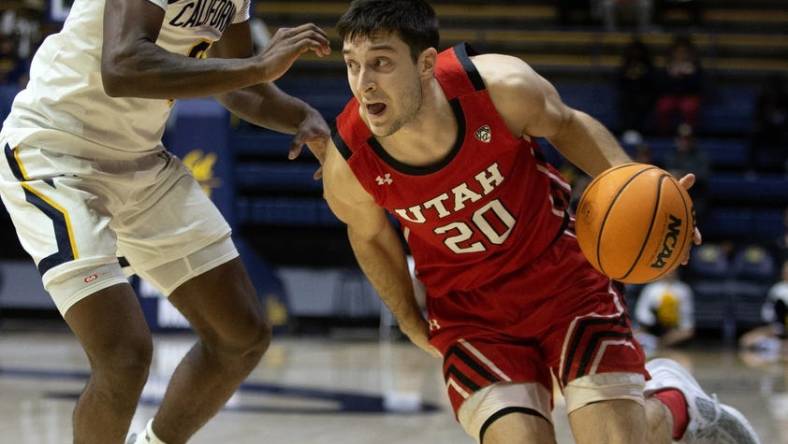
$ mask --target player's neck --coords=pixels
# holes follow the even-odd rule
[[[393,135],[378,139],[387,152],[401,162],[414,166],[427,166],[438,162],[447,156],[456,142],[458,123],[450,105],[436,78],[423,88],[423,100],[421,108],[414,118]]]

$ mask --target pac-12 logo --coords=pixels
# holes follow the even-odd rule
[[[484,143],[490,143],[492,136],[491,131],[491,127],[485,124],[476,130],[475,134],[475,138],[480,141]]]
[[[218,157],[215,153],[205,153],[201,150],[197,149],[191,151],[183,157],[183,164],[189,169],[194,177],[198,182],[206,194],[210,197],[213,189],[218,188],[221,184],[220,179],[214,177],[214,167]]]

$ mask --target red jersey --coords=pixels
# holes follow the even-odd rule
[[[513,135],[496,109],[481,77],[469,57],[470,47],[464,43],[439,53],[435,76],[449,101],[458,125],[456,142],[446,158],[429,167],[416,167],[403,164],[389,155],[375,138],[360,116],[358,101],[353,97],[338,117],[332,139],[360,183],[378,204],[399,220],[415,261],[418,278],[424,283],[430,297],[440,297],[452,292],[477,288],[498,278],[523,269],[561,235],[569,223],[568,207],[570,187],[544,159],[535,141]]]

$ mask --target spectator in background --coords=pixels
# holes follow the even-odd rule
[[[688,124],[693,128],[697,126],[700,109],[703,86],[703,71],[697,51],[688,36],[676,36],[670,47],[661,82],[661,91],[656,106],[658,123],[663,133],[670,133],[675,128],[676,114],[680,116],[680,122]]]
[[[619,121],[622,129],[626,131],[632,130],[643,133],[645,123],[653,108],[656,95],[656,73],[649,48],[636,36],[624,50],[621,64],[618,70],[617,79],[619,106]]]
[[[643,138],[640,132],[634,130],[630,130],[623,133],[621,137],[621,143],[634,162],[662,166],[653,155],[653,151],[649,145]]]
[[[678,278],[675,270],[660,279],[645,286],[641,292],[636,305],[635,316],[638,323],[638,338],[646,348],[669,348],[685,342],[694,337],[694,314],[693,293],[689,286]]]
[[[0,34],[0,86],[4,86],[8,85],[18,87],[21,80],[26,77],[26,65],[18,55],[16,48],[18,39],[14,36],[7,36]]]
[[[4,12],[0,15],[0,34],[7,36],[17,36],[16,46],[17,56],[23,60],[31,58],[41,39],[41,25],[43,18],[43,2],[39,0],[25,0],[21,8],[9,9]]]
[[[693,201],[697,219],[702,221],[706,208],[706,195],[710,170],[710,164],[707,156],[702,151],[698,149],[695,137],[691,126],[687,124],[682,124],[678,127],[675,139],[675,151],[668,156],[665,161],[665,169],[669,171],[674,177],[682,177],[686,174],[690,173],[694,173],[696,177],[696,181],[691,194]]]
[[[657,165],[657,163],[653,156],[650,146],[646,142],[642,142],[639,144],[635,145],[634,149],[633,158],[634,162],[649,164],[653,165]]]
[[[773,285],[768,292],[767,299],[762,310],[763,320],[767,325],[755,329],[743,335],[739,342],[742,349],[749,351],[757,352],[768,360],[788,359],[788,259],[783,264],[781,281]]]
[[[784,76],[776,74],[770,77],[756,100],[754,130],[750,154],[750,170],[765,169],[772,171],[788,171],[788,90]]]

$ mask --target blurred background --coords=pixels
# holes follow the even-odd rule
[[[678,176],[691,171],[699,177],[692,194],[704,243],[678,273],[650,286],[628,286],[626,295],[642,341],[651,355],[677,354],[687,365],[710,369],[705,381],[724,392],[727,385],[719,365],[744,369],[738,384],[752,396],[741,398],[754,407],[762,418],[756,426],[775,442],[787,442],[785,307],[788,301],[788,8],[787,0],[432,0],[441,22],[442,49],[466,40],[479,52],[500,52],[521,57],[555,85],[565,102],[596,117],[613,132],[636,161],[657,164]],[[282,353],[302,353],[298,339],[332,348],[345,346],[371,350],[397,349],[370,368],[396,367],[398,353],[408,353],[389,316],[356,265],[342,224],[333,216],[322,199],[322,184],[311,177],[318,164],[308,151],[295,161],[286,160],[289,136],[254,127],[229,115],[210,99],[177,103],[164,143],[183,158],[233,225],[236,239],[284,348]],[[275,30],[311,21],[325,28],[332,38],[333,54],[327,58],[304,57],[277,85],[308,102],[332,122],[350,96],[334,24],[349,4],[343,1],[254,1],[252,5],[255,43],[261,49]],[[0,337],[0,350],[14,354],[13,334],[41,334],[40,343],[69,341],[64,325],[41,285],[38,273],[18,242],[8,215],[0,208]],[[70,4],[68,0],[2,0],[0,7],[0,122],[9,111],[14,95],[26,84],[30,60],[40,42],[60,27]],[[144,282],[134,282],[150,325],[164,338],[180,342],[185,321]],[[575,203],[589,180],[542,140],[545,153],[573,184]],[[422,387],[417,383],[389,405],[420,404]],[[407,361],[437,375],[438,364],[416,356]],[[440,379],[433,378],[438,385],[427,390],[442,405]],[[380,375],[384,395],[393,385],[414,383],[391,381]],[[264,360],[263,368],[278,358],[276,348]],[[450,410],[440,416],[450,423]]]

